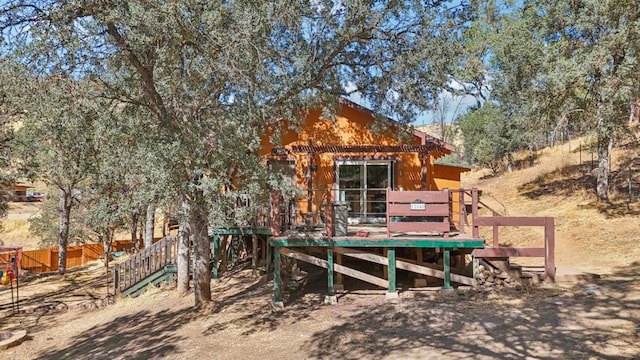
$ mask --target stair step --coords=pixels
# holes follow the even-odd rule
[[[131,287],[121,292],[125,296],[134,296],[138,294],[142,290],[151,284],[156,285],[162,281],[167,281],[169,276],[173,276],[174,272],[165,268],[164,268],[151,275],[137,283]]]

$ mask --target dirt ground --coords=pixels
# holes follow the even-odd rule
[[[276,311],[271,306],[272,283],[253,278],[247,269],[213,283],[213,304],[211,308],[194,310],[192,296],[181,298],[172,290],[153,289],[135,298],[118,299],[114,305],[106,305],[100,300],[105,293],[103,271],[99,266],[67,275],[68,285],[84,291],[82,306],[69,291],[58,291],[53,295],[23,305],[34,312],[16,315],[5,314],[0,323],[3,329],[28,329],[30,336],[20,345],[0,352],[0,356],[9,359],[247,359],[362,359],[366,358],[409,359],[640,359],[640,284],[637,280],[640,262],[598,279],[530,288],[483,292],[462,289],[453,295],[442,295],[439,291],[407,289],[402,291],[399,300],[385,301],[384,290],[355,290],[338,293],[338,305],[323,305],[324,275],[310,277],[311,281],[290,291],[284,310]],[[31,286],[41,288],[44,277],[24,286],[27,295]],[[38,310],[35,304],[50,303],[49,312]],[[0,296],[7,296],[5,288]]]

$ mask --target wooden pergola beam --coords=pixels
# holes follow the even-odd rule
[[[430,143],[425,145],[413,145],[409,144],[397,145],[296,145],[292,146],[292,153],[299,153],[316,154],[325,153],[417,153],[426,154],[431,152],[444,151],[441,145],[433,143]]]

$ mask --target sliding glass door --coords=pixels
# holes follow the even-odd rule
[[[386,187],[394,187],[393,180],[393,161],[385,160],[361,160],[356,161],[352,160],[346,161],[336,161],[336,177],[338,193],[335,195],[338,200],[347,202],[350,206],[349,219],[350,223],[384,223],[386,218]]]

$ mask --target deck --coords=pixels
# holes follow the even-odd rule
[[[329,236],[324,228],[314,228],[309,231],[287,231],[281,235],[270,238],[269,243],[274,252],[274,302],[279,303],[281,299],[282,280],[280,270],[280,254],[327,269],[328,277],[328,299],[334,298],[335,290],[342,287],[342,275],[349,276],[382,288],[387,288],[387,297],[392,298],[397,297],[397,270],[409,271],[420,277],[442,278],[444,289],[451,289],[452,282],[468,285],[474,285],[473,277],[466,274],[452,272],[451,255],[454,250],[465,250],[468,254],[474,249],[484,249],[484,240],[468,234],[458,233],[450,233],[445,236],[441,234],[426,234],[411,232],[394,233],[390,238],[387,226],[360,226],[351,226],[346,236]],[[382,278],[347,266],[344,257],[367,261],[384,267],[384,274]],[[440,253],[442,258],[442,265],[428,263],[422,260],[423,249],[431,249]],[[396,257],[396,249],[407,249],[415,256],[404,259]],[[462,268],[459,257],[455,267]]]
[[[470,248],[475,249],[484,247],[484,240],[480,238],[475,238],[470,234],[450,233],[448,237],[410,232],[395,233],[389,238],[386,226],[351,226],[347,236],[335,236],[329,237],[324,228],[317,227],[309,231],[288,231],[278,236],[272,236],[269,242],[271,246],[279,247],[306,247],[310,246],[325,247],[343,246],[348,247],[360,247],[435,248]]]
[[[385,225],[348,225],[343,221],[339,224],[332,223],[338,219],[330,211],[327,215],[327,224],[319,227],[306,226],[281,232],[274,230],[274,235],[268,239],[267,251],[273,251],[273,257],[268,254],[267,259],[273,258],[274,279],[274,303],[281,304],[282,277],[281,255],[327,269],[327,297],[335,300],[335,289],[342,287],[342,276],[348,276],[386,289],[388,298],[397,298],[396,273],[400,269],[412,273],[415,280],[430,278],[441,279],[444,291],[452,289],[452,283],[475,286],[474,274],[478,258],[500,259],[510,256],[545,257],[545,279],[553,281],[555,270],[553,255],[554,241],[554,218],[516,217],[504,217],[494,213],[488,217],[479,216],[478,190],[468,191],[462,189],[454,191],[387,191],[387,215]],[[502,226],[544,226],[544,246],[537,248],[519,248],[501,247],[497,229]],[[384,270],[382,277],[349,266],[346,258],[352,258],[383,266]],[[481,226],[493,228],[493,241],[481,239],[479,230]],[[465,193],[471,201],[470,205],[465,202]],[[466,254],[471,254],[473,259],[469,263]],[[457,199],[452,199],[452,193],[456,192]],[[397,252],[405,257],[398,257]]]

